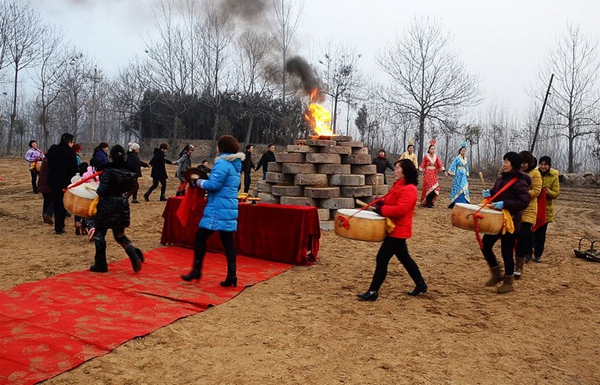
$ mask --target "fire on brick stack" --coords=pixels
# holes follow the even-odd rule
[[[303,72],[304,85],[311,84],[310,99],[304,118],[316,134],[308,139],[297,140],[293,145],[288,145],[286,151],[275,154],[276,161],[268,164],[266,180],[258,182],[255,194],[262,202],[317,207],[322,230],[333,230],[336,209],[357,208],[356,199],[371,203],[373,196],[380,196],[387,193],[388,186],[383,184],[383,174],[377,174],[375,165],[371,165],[371,156],[362,142],[354,141],[351,136],[334,135],[330,127],[331,113],[319,104],[323,99],[316,82],[307,75],[307,64],[299,57],[292,72]]]

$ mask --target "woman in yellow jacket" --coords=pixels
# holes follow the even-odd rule
[[[523,151],[519,153],[522,159],[521,170],[529,175],[532,181],[529,191],[530,198],[528,207],[522,213],[522,217],[520,229],[517,235],[517,244],[515,249],[516,259],[515,257],[516,265],[514,275],[515,279],[520,279],[523,272],[524,263],[526,259],[530,260],[533,250],[533,243],[534,237],[532,228],[536,222],[538,204],[537,200],[542,190],[542,177],[539,171],[536,167],[537,163],[533,155],[528,151]]]
[[[554,210],[553,203],[560,193],[560,187],[558,171],[551,168],[551,158],[548,156],[544,156],[540,158],[538,168],[542,177],[543,185],[543,189],[545,189],[546,199],[546,222],[535,230],[534,235],[534,261],[540,263],[541,261],[541,257],[543,253],[545,244],[547,227],[549,223],[554,221]]]

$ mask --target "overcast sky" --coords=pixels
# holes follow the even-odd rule
[[[585,35],[597,42],[600,34],[600,0],[369,0],[305,0],[302,24],[297,34],[297,52],[308,57],[310,49],[316,50],[326,40],[350,44],[362,57],[359,62],[364,72],[374,74],[379,71],[375,65],[375,56],[390,42],[396,40],[413,18],[430,17],[440,21],[442,28],[453,36],[453,46],[470,72],[480,77],[482,89],[487,100],[506,105],[513,110],[523,110],[530,102],[525,91],[538,82],[538,71],[557,38],[566,32],[567,23],[578,24]],[[135,55],[142,55],[153,26],[152,18],[142,5],[157,0],[36,0],[32,2],[44,18],[60,26],[76,46],[110,75]]]

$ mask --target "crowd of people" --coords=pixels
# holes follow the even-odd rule
[[[502,294],[514,291],[514,280],[523,277],[524,265],[532,259],[539,264],[544,248],[547,226],[554,218],[553,201],[561,194],[557,171],[551,168],[551,159],[547,156],[540,157],[539,166],[535,157],[528,151],[509,152],[504,155],[502,165],[492,188],[482,190],[483,205],[499,210],[503,216],[503,227],[497,234],[484,234],[480,244],[481,252],[491,271],[491,276],[485,283],[486,287],[501,284],[497,289],[497,293]],[[440,192],[438,172],[453,177],[448,208],[452,208],[457,204],[471,202],[468,180],[470,175],[466,153],[467,149],[466,142],[462,142],[449,170],[445,169],[441,160],[436,154],[436,143],[433,139],[429,144],[427,153],[418,167],[413,142],[409,143],[406,150],[395,163],[394,172],[395,182],[387,194],[374,200],[372,206],[375,212],[390,219],[394,225],[385,238],[377,254],[375,271],[369,289],[365,292],[357,295],[358,299],[364,301],[376,301],[379,295],[379,289],[385,280],[389,261],[395,254],[417,286],[408,295],[416,295],[427,292],[427,286],[416,263],[409,255],[406,240],[412,236],[413,217],[417,201],[418,172],[424,173],[420,202],[423,207],[433,208]],[[383,148],[373,162],[378,173],[384,173],[391,165]],[[504,272],[500,266],[493,249],[499,239]]]
[[[152,159],[147,163],[139,159],[140,145],[133,142],[124,147],[101,142],[93,151],[89,163],[81,160],[82,147],[71,134],[65,133],[58,144],[52,145],[46,153],[40,150],[35,139],[29,142],[29,149],[26,154],[33,192],[43,195],[42,220],[53,225],[55,234],[64,234],[66,217],[70,215],[64,207],[64,192],[71,186],[85,182],[93,186],[97,193],[96,212],[93,218],[74,216],[75,234],[87,234],[95,246],[94,262],[89,271],[103,273],[108,271],[105,234],[111,229],[115,240],[129,257],[134,272],[140,271],[145,256],[124,234],[130,223],[130,204],[138,204],[139,179],[143,168],[151,168],[152,185],[142,196],[148,202],[153,191],[161,185],[159,201],[166,201],[167,175],[166,164],[178,165],[175,175],[180,182],[175,195],[185,195],[188,187],[207,191],[205,210],[196,234],[192,271],[180,277],[185,281],[200,280],[207,239],[213,232],[218,231],[225,250],[227,274],[221,286],[237,286],[236,255],[233,234],[237,229],[238,192],[243,185],[243,192],[249,192],[252,171],[262,170],[265,180],[269,162],[275,162],[275,147],[270,143],[256,166],[252,159],[254,148],[250,143],[240,153],[238,140],[226,134],[217,141],[217,154],[212,170],[205,158],[197,167],[199,178],[190,179],[194,146],[187,143],[175,161],[167,160],[168,143],[162,143],[154,149]],[[485,234],[481,240],[481,252],[491,271],[491,275],[485,286],[501,284],[496,291],[501,294],[514,291],[514,280],[522,278],[524,265],[530,261],[541,262],[548,224],[554,220],[553,202],[560,194],[558,172],[551,168],[551,157],[543,156],[539,161],[528,151],[505,153],[502,165],[492,188],[481,192],[485,204],[503,212],[503,229],[496,234]],[[409,254],[407,241],[412,235],[413,218],[417,204],[432,209],[440,194],[439,171],[453,178],[449,199],[449,209],[460,203],[471,203],[468,179],[470,175],[465,142],[461,143],[458,152],[447,171],[436,153],[436,143],[433,139],[419,165],[412,141],[394,165],[387,158],[386,150],[381,149],[373,162],[377,172],[384,175],[383,182],[387,185],[386,170],[393,170],[395,180],[387,194],[371,203],[374,211],[390,220],[391,226],[376,255],[376,266],[369,290],[356,296],[362,301],[375,301],[386,276],[389,262],[394,254],[406,269],[416,287],[407,294],[414,296],[427,292],[428,287],[418,266]],[[499,239],[503,271],[493,250]],[[418,200],[418,173],[423,175],[421,195]]]

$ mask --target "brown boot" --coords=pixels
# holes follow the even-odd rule
[[[499,266],[495,266],[490,268],[492,276],[491,277],[487,282],[486,280],[485,286],[494,286],[500,282],[502,281],[502,275]]]
[[[514,277],[515,280],[519,280],[521,278],[523,271],[524,267],[525,259],[524,257],[516,257],[516,264],[515,268]]]
[[[513,287],[514,280],[514,276],[506,276],[506,274],[503,278],[503,284],[497,289],[497,293],[499,294],[503,294],[508,293],[514,291],[514,285]]]

